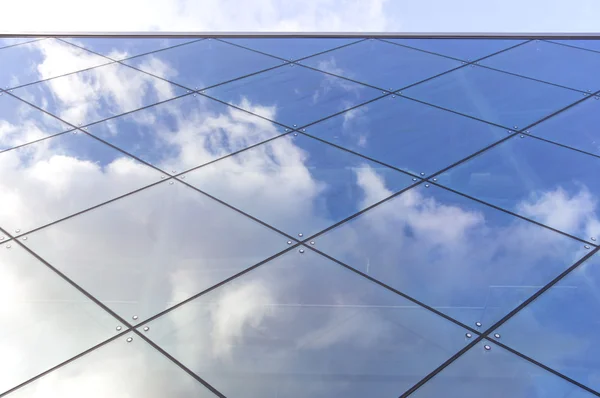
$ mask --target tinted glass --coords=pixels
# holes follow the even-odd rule
[[[219,40],[206,39],[127,60],[126,63],[190,88],[199,89],[228,81],[275,66],[280,65],[283,61],[232,45]]]
[[[596,51],[600,52],[600,40],[578,40],[574,39],[572,40],[552,40],[552,42],[554,42],[568,45],[578,47],[585,49]]]
[[[178,173],[203,164],[273,137],[286,131],[281,127],[259,117],[200,95],[194,94],[153,106],[88,127],[87,131],[168,172]]]
[[[421,184],[351,220],[315,239],[314,247],[362,272],[439,310],[472,327],[479,321],[484,327],[489,327],[563,271],[589,252],[579,242],[435,186],[426,187]]]
[[[269,71],[207,90],[206,94],[235,105],[266,118],[286,125],[290,127],[299,127],[347,109],[382,95],[381,91],[337,77],[326,74],[294,64],[289,64]]]
[[[337,222],[397,192],[413,183],[410,176],[305,136],[285,136],[216,162],[186,174],[186,181],[218,198],[291,235],[301,234],[308,237]]]
[[[509,48],[522,42],[522,40],[483,39],[482,39],[389,39],[389,41],[435,53],[446,56],[468,61],[473,61],[490,55]]]
[[[417,175],[430,175],[503,138],[507,135],[506,130],[411,100],[399,97],[388,96],[381,99],[314,125],[307,129],[307,133]]]
[[[448,396],[453,396],[467,398],[503,398],[507,397],[522,398],[590,398],[594,395],[511,353],[488,341],[484,341],[474,347],[410,396],[417,398]],[[489,351],[484,348],[485,344],[491,347]]]
[[[480,64],[560,85],[571,88],[584,91],[588,90],[593,92],[600,89],[600,77],[595,73],[600,67],[600,54],[544,41],[533,41],[482,61]]]
[[[116,332],[115,328],[118,324],[115,319],[15,242],[0,243],[0,297],[3,303],[0,309],[0,368],[0,394],[67,360],[113,336]]]
[[[2,37],[4,38],[0,38],[0,48],[22,44],[24,43],[36,41],[42,39],[34,38],[12,38]]]
[[[135,56],[171,47],[198,40],[199,39],[181,39],[173,38],[169,39],[163,38],[148,38],[144,39],[134,38],[70,38],[65,40],[89,50],[100,54],[115,60],[121,60]]]
[[[600,310],[600,301],[598,294],[600,287],[600,255],[595,255],[576,269],[502,326],[498,331],[501,335],[504,343],[517,350],[595,390],[600,390],[600,356],[599,339],[600,326],[595,316]]]
[[[151,322],[146,335],[203,378],[226,396],[263,397],[269,396],[302,397],[397,397],[466,344],[462,328],[358,276],[308,249],[304,254],[294,250],[195,300]]]
[[[440,183],[509,210],[585,240],[600,238],[599,210],[596,205],[600,192],[600,181],[593,171],[600,167],[600,158],[580,153],[526,136],[516,136],[507,141],[445,173],[438,178]]]
[[[135,315],[140,321],[200,292],[286,248],[286,238],[178,182],[167,181],[28,235],[27,245],[124,318],[130,320]]]
[[[0,153],[0,204],[0,227],[16,234],[25,232],[42,226],[135,190],[144,186],[160,181],[161,173],[80,132],[76,134],[68,133]]]
[[[396,90],[459,66],[461,62],[415,50],[378,40],[367,40],[301,61],[300,63],[331,73],[375,86],[385,90]]]
[[[582,98],[582,93],[472,65],[469,65],[411,88],[403,92],[404,95],[437,105],[445,108],[507,127],[517,129],[523,128],[577,101]]]
[[[274,56],[289,60],[294,60],[306,57],[352,43],[359,41],[358,39],[343,39],[321,38],[262,38],[258,39],[246,38],[238,38],[234,39],[227,39],[226,41],[253,49]]]

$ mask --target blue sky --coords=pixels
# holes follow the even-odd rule
[[[598,31],[597,17],[600,13],[600,2],[593,0],[574,0],[569,2],[558,0],[491,0],[487,1],[465,0],[442,1],[438,0],[406,1],[380,0],[312,0],[300,2],[293,2],[282,0],[258,0],[250,2],[243,2],[232,0],[133,0],[125,2],[118,0],[107,0],[100,2],[83,2],[76,0],[59,0],[51,2],[40,0],[3,3],[3,19],[1,31],[141,31],[152,30],[175,31],[323,31],[488,32],[589,32]]]

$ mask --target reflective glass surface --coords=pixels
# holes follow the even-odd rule
[[[366,274],[472,327],[478,322],[488,328],[528,297],[590,251],[579,242],[435,186],[426,187],[421,184],[316,238],[314,247]]]
[[[0,309],[0,373],[0,394],[57,365],[113,336],[115,332],[116,320],[15,242],[0,243],[0,298],[2,302]]]
[[[600,155],[600,136],[599,132],[600,120],[600,96],[596,96],[593,100],[587,100],[557,115],[530,129],[531,134],[577,149],[591,153],[596,155]]]
[[[600,394],[596,271],[600,266],[600,114],[597,94],[600,47],[592,40],[530,40],[388,37],[259,37],[219,38],[129,34],[123,37],[0,38],[0,396],[8,398],[269,397],[336,398],[394,397],[585,398]]]
[[[590,398],[595,396],[579,387],[564,380],[541,368],[530,363],[489,341],[484,340],[472,348],[465,354],[453,363],[442,373],[430,380],[410,396],[416,398],[444,397],[450,391],[453,396],[465,398],[503,398],[507,397],[522,398]],[[486,345],[491,349],[485,350]]]
[[[57,77],[62,75],[105,64],[111,61],[103,57],[89,52],[53,38],[36,41],[0,49],[0,62],[2,66],[2,72],[0,72],[0,88],[11,88],[39,81]]]
[[[465,345],[464,329],[422,308],[307,249],[304,254],[294,250],[195,300],[149,323],[147,336],[226,396],[268,397],[383,397],[398,396]]]
[[[12,233],[23,233],[125,194],[147,185],[160,181],[161,173],[80,132],[75,135],[71,132],[0,153],[0,204],[0,227]]]
[[[404,95],[437,105],[451,110],[510,128],[521,129],[573,103],[582,98],[582,93],[472,65],[470,65],[405,90]]]
[[[286,131],[283,128],[257,116],[199,95],[189,95],[183,97],[115,118],[88,127],[87,131],[170,173],[178,173],[200,165],[271,138]]]
[[[442,55],[468,61],[474,61],[519,44],[523,40],[513,40],[495,39],[491,40],[481,39],[389,39],[389,41]]]
[[[589,90],[593,92],[600,89],[600,76],[595,72],[600,69],[600,54],[589,51],[583,51],[567,46],[560,45],[544,41],[532,41],[523,45],[481,61],[483,65],[556,84],[583,91]]]
[[[199,39],[183,39],[173,38],[169,39],[163,38],[147,38],[143,39],[131,38],[70,38],[65,40],[67,41],[94,52],[98,53],[114,60],[121,60],[135,56],[171,47],[198,40]]]
[[[367,40],[301,61],[300,63],[331,73],[375,86],[385,90],[396,90],[459,66],[461,62],[447,58],[441,57],[379,40]]]
[[[92,398],[121,397],[162,397],[185,398],[191,397],[206,398],[216,397],[209,390],[134,334],[127,334],[134,339],[127,343],[127,337],[123,336],[23,387],[12,394],[10,398],[71,398],[88,397]]]
[[[283,62],[277,59],[232,45],[219,40],[207,39],[130,59],[125,62],[138,68],[170,80],[189,88],[197,89],[207,87],[237,78],[279,65]]]
[[[413,183],[410,176],[305,136],[287,135],[188,173],[186,177],[188,182],[208,193],[291,235],[301,234],[308,237],[345,218],[383,199]]]
[[[340,78],[294,64],[289,64],[281,67],[207,90],[206,94],[235,105],[259,115],[291,127],[302,126],[333,114],[347,109],[382,95],[381,91]]]
[[[517,350],[595,390],[600,390],[600,325],[596,315],[600,310],[600,255],[596,254],[581,265],[556,285],[552,287],[513,318],[499,328],[497,332],[502,335],[503,343]]]
[[[74,125],[84,125],[139,108],[183,94],[186,90],[150,75],[117,63],[107,65],[64,76],[13,90],[14,94]],[[154,63],[147,69],[162,68],[158,63]]]
[[[501,128],[401,97],[389,96],[314,125],[307,129],[307,133],[385,163],[418,175],[422,173],[429,175],[440,170],[485,147],[505,137],[507,132]]]
[[[438,178],[440,183],[547,225],[585,240],[600,239],[600,211],[596,205],[600,196],[600,181],[594,171],[600,167],[600,159],[527,136],[516,136],[507,141],[445,173]]]
[[[32,107],[28,104],[0,91],[0,152],[21,145],[34,141],[72,129],[68,124],[64,123],[53,117]]]
[[[167,181],[28,235],[25,244],[128,321],[135,315],[140,321],[200,292],[286,248],[286,238],[178,182]]]
[[[356,42],[361,39],[304,38],[262,38],[258,39],[246,38],[237,38],[233,39],[226,39],[226,41],[271,55],[289,60],[295,60],[333,49],[345,45]]]

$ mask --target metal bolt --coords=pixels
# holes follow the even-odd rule
[[[392,98],[395,98],[397,96],[393,95],[392,94]]]
[[[175,183],[172,181],[170,181],[169,184],[172,185]]]
[[[299,249],[299,251],[301,254],[304,253],[304,249]]]
[[[15,232],[16,233],[20,233],[21,230],[20,229],[16,229]]]
[[[195,93],[192,95],[195,97],[198,95]]]
[[[425,187],[428,188],[429,188],[429,184],[425,184]]]
[[[301,129],[302,132],[306,132],[306,129]]]
[[[484,349],[487,351],[491,350],[491,346],[487,345],[484,345]]]
[[[383,95],[384,94],[388,93],[386,91],[382,91]]]
[[[185,179],[186,176],[184,175],[180,177],[181,179]]]
[[[129,337],[125,340],[129,343],[132,342],[133,338],[131,337]]]
[[[5,239],[5,237],[4,236],[0,236],[0,241]]]
[[[583,96],[589,96],[590,94],[586,92],[587,93],[583,93]]]
[[[501,337],[500,334],[496,333],[495,332],[494,336],[497,340],[498,339]]]
[[[9,249],[11,248],[11,245],[7,245],[6,248]]]
[[[520,135],[520,138],[524,138],[524,135]]]
[[[137,315],[133,315],[132,318],[133,320],[137,320],[138,318],[138,316]]]
[[[165,177],[164,175],[159,178],[163,179],[165,178]]]
[[[420,175],[423,176],[426,174],[423,172],[421,172]]]
[[[24,239],[22,240],[26,240],[29,238],[26,236],[22,238]]]
[[[313,245],[316,243],[314,241],[310,241],[310,244]]]
[[[530,130],[526,130],[525,132],[529,134],[530,132]]]
[[[303,233],[298,233],[298,236],[301,237],[303,236]]]
[[[518,126],[515,125],[515,126],[512,127],[516,130],[517,128],[518,130]]]
[[[288,245],[291,245],[292,243],[291,239],[290,241],[289,239],[287,242]]]
[[[584,245],[585,250],[586,249],[590,249],[590,246],[588,245]]]
[[[403,93],[401,91],[397,93],[400,95]]]
[[[122,327],[121,326],[117,326],[116,329],[117,331],[121,331],[122,329]]]
[[[466,339],[467,337],[468,339],[472,338],[472,334],[470,333],[466,333],[465,337],[466,335]]]
[[[293,127],[297,127],[297,124],[293,124]]]
[[[595,237],[591,237],[592,242],[593,241],[596,241],[596,238]]]
[[[595,100],[600,100],[600,97],[597,96],[593,98],[595,98]]]
[[[417,181],[417,178],[412,178],[412,181]]]
[[[481,322],[476,322],[475,324],[477,328],[478,326],[478,328],[482,326],[482,323]]]
[[[432,181],[436,182],[437,180],[437,178],[433,178]]]
[[[147,332],[148,330],[149,332],[149,327],[147,326],[146,326],[142,329]]]
[[[299,134],[295,133],[292,135],[296,136]]]

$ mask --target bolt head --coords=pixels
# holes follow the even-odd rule
[[[291,245],[292,243],[291,239],[290,241],[289,239],[287,242],[288,245]]]
[[[125,340],[129,343],[132,342],[133,338],[131,337],[129,337]]]
[[[417,181],[417,178],[412,178],[412,181]]]
[[[304,249],[299,249],[299,253],[302,253],[300,254],[304,253]]]
[[[298,236],[301,237],[303,236],[303,233],[298,233]]]
[[[121,326],[117,326],[116,329],[117,331],[121,331],[122,329],[122,327]]]
[[[149,327],[147,326],[146,326],[142,329],[147,332],[148,330],[149,332]]]
[[[595,237],[591,237],[592,242],[593,241],[596,241],[596,238]]]
[[[501,337],[499,333],[495,333],[494,336],[497,340],[498,339]]]
[[[484,345],[484,349],[487,351],[491,350],[491,346],[487,345]]]
[[[310,244],[313,245],[316,243],[314,241],[310,241]]]
[[[476,322],[475,324],[477,328],[478,326],[478,328],[482,326],[482,323],[481,322]]]
[[[137,315],[133,315],[132,318],[133,320],[137,320],[138,318],[138,316]]]
[[[423,176],[426,174],[423,172],[421,172],[420,175]]]
[[[590,246],[588,245],[584,245],[585,250],[586,249],[590,249]]]
[[[425,187],[428,188],[429,188],[429,184],[425,184]]]
[[[472,334],[470,333],[466,333],[465,337],[469,339],[472,338]]]

